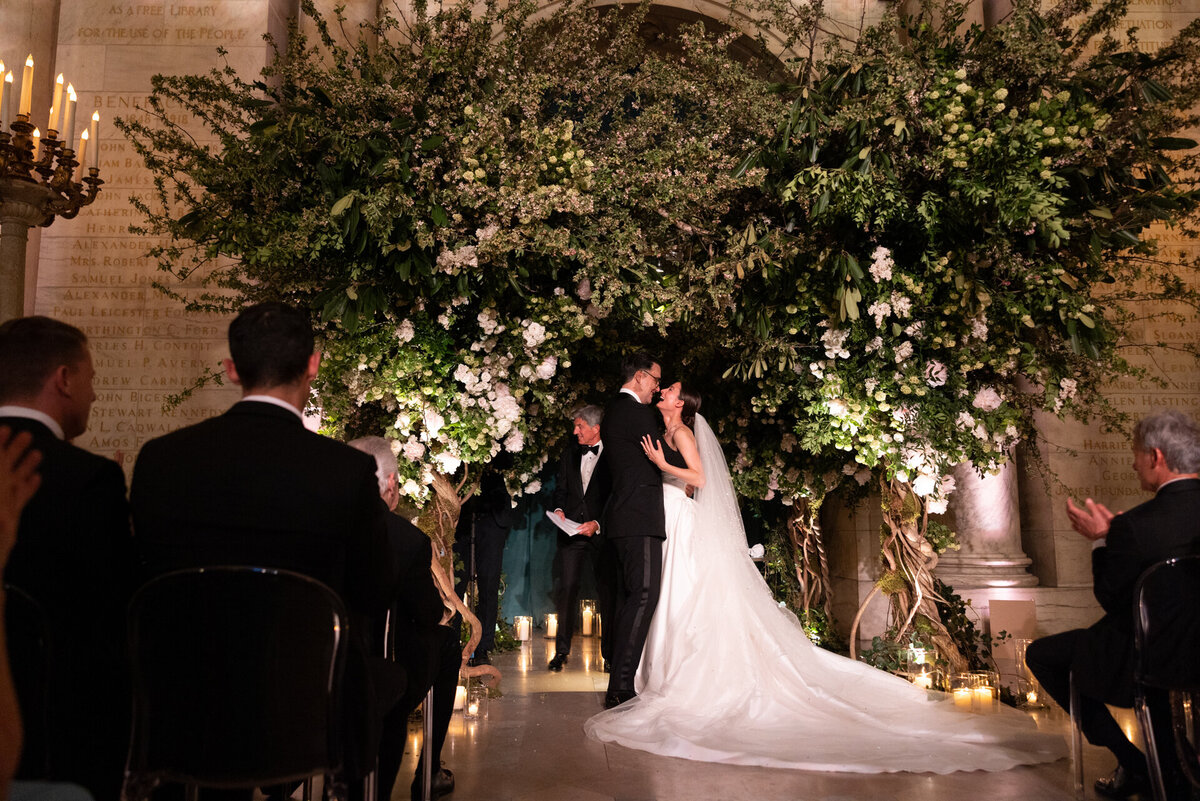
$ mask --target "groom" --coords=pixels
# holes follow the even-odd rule
[[[609,709],[635,697],[634,680],[658,598],[662,575],[662,548],[665,537],[665,524],[661,472],[645,455],[640,441],[646,435],[658,440],[659,417],[649,404],[662,379],[661,366],[646,353],[637,353],[622,365],[622,389],[605,409],[601,437],[613,480],[610,495],[603,514],[602,527],[617,555],[619,571],[612,667],[604,705]]]

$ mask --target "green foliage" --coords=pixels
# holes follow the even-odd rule
[[[937,604],[939,614],[952,640],[966,659],[970,670],[994,670],[992,655],[993,640],[977,629],[970,613],[970,600],[965,601],[949,586],[939,580],[935,580],[935,589],[942,599]],[[1007,634],[1002,631],[996,642],[1007,638]]]
[[[291,28],[274,61],[253,81],[227,66],[202,76],[156,76],[147,114],[118,122],[156,178],[150,198],[134,200],[146,219],[135,230],[152,238],[167,290],[198,308],[229,309],[262,299],[283,299],[310,308],[321,329],[325,356],[315,398],[333,434],[375,426],[404,452],[405,494],[420,504],[435,476],[452,477],[461,494],[471,492],[478,470],[502,448],[517,454],[514,481],[531,488],[545,456],[568,429],[567,411],[612,377],[620,349],[704,308],[682,275],[719,245],[713,233],[740,193],[757,185],[762,172],[734,175],[748,145],[769,133],[777,101],[766,82],[729,56],[730,37],[696,27],[684,30],[668,58],[651,48],[638,32],[649,5],[604,14],[581,3],[563,3],[550,16],[537,16],[535,2],[416,6],[410,23],[387,12],[348,43],[304,0],[316,41]],[[200,123],[199,133],[173,123],[180,113]]]

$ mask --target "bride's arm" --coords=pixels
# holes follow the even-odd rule
[[[667,461],[660,442],[654,441],[649,437],[643,437],[643,448],[650,460],[663,471],[684,481],[691,486],[698,488],[703,487],[705,482],[705,475],[693,432],[685,426],[681,426],[675,431],[674,445],[688,466],[684,469],[671,464]]]

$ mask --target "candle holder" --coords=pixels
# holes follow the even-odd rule
[[[532,620],[532,616],[516,616],[514,619],[514,635],[516,640],[523,642],[531,640]]]
[[[488,715],[488,690],[480,681],[469,682],[466,696],[463,714],[465,720],[477,720],[486,719]]]
[[[545,632],[544,637],[547,639],[554,639],[557,637],[558,617],[557,613],[547,613],[544,617],[544,628]]]
[[[593,631],[596,614],[596,602],[593,600],[582,600],[580,603],[582,623],[580,632],[582,636],[588,637],[593,636]]]
[[[72,142],[59,141],[57,130],[51,130],[35,144],[35,128],[27,114],[18,114],[5,131],[0,119],[0,300],[0,320],[22,316],[24,309],[24,283],[28,229],[32,226],[47,227],[58,217],[73,219],[82,208],[94,202],[104,181],[100,179],[98,164],[94,157],[86,175],[75,180],[78,164]],[[92,142],[90,148],[98,148],[98,142]]]

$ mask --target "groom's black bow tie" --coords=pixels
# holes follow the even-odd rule
[[[597,444],[596,445],[586,446],[582,446],[581,449],[582,453],[587,453],[598,454],[601,445]]]

